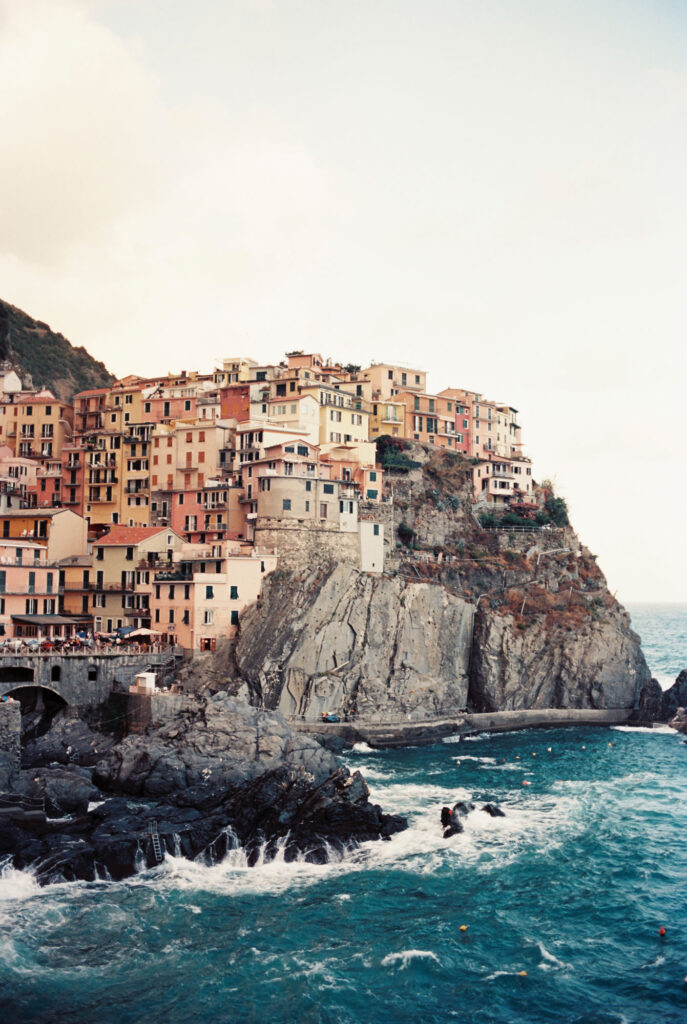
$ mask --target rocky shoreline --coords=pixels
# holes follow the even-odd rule
[[[39,882],[103,878],[122,879],[158,862],[153,834],[158,834],[161,851],[215,863],[232,847],[241,846],[250,865],[262,856],[269,859],[280,846],[286,860],[326,861],[333,850],[350,849],[367,840],[386,839],[407,826],[403,817],[384,814],[379,806],[370,803],[368,787],[359,772],[349,773],[316,739],[293,731],[280,714],[262,712],[221,692],[208,699],[197,698],[165,727],[109,745],[105,755],[89,766],[53,762],[22,770],[13,780],[11,791],[26,801],[44,800],[48,818],[22,809],[6,815],[0,837],[0,854],[10,855],[15,868],[33,868]],[[61,746],[63,760],[92,761],[103,737],[80,724],[57,722],[56,727],[70,742]],[[32,745],[32,759],[55,755],[56,739],[49,734]]]

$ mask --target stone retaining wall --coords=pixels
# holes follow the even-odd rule
[[[348,744],[363,742],[374,748],[397,747],[432,744],[449,735],[473,735],[480,732],[494,732],[546,727],[589,726],[604,726],[627,723],[632,713],[631,707],[601,710],[583,709],[548,709],[471,714],[462,715],[455,718],[403,724],[393,723],[366,724],[362,723],[308,723],[292,721],[292,727],[297,731],[310,732],[322,737],[338,736]]]
[[[0,790],[6,789],[11,778],[21,768],[21,706],[19,702],[10,699],[6,701],[0,701]]]

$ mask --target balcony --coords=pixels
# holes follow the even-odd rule
[[[82,463],[80,459],[77,459],[72,461],[68,461],[65,468],[68,470],[76,470],[82,468]]]
[[[183,472],[190,472],[195,471],[199,468],[197,463],[187,463],[183,464],[177,464],[177,470]]]

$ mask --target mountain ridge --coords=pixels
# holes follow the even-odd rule
[[[116,379],[103,362],[94,359],[83,346],[73,346],[61,333],[53,331],[47,323],[36,319],[7,301],[0,299],[0,360],[9,364],[17,373],[26,387],[26,379],[30,376],[32,387],[49,387],[61,401],[70,402],[75,394],[86,389],[110,386]]]

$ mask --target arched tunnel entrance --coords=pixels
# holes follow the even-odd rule
[[[19,682],[17,686],[4,692],[21,703],[21,739],[22,747],[28,742],[46,734],[56,714],[67,706],[67,702],[54,691],[43,687]]]

